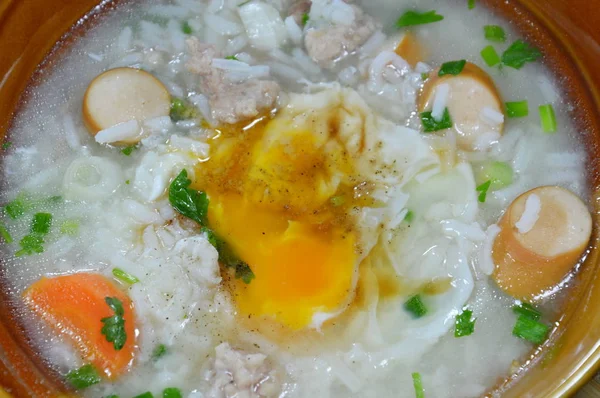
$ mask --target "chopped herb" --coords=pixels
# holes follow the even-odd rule
[[[218,243],[217,248],[219,255],[219,261],[224,265],[229,268],[233,268],[235,271],[235,275],[236,279],[242,279],[243,283],[249,284],[255,277],[255,276],[249,265],[238,257],[227,243],[217,238]]]
[[[548,334],[549,330],[549,326],[530,318],[528,315],[519,315],[516,323],[513,329],[512,334],[515,336],[531,342],[535,344],[540,344],[544,342]]]
[[[189,21],[184,21],[182,24],[182,32],[187,35],[189,35],[193,33],[193,31],[191,27],[188,22]]]
[[[466,60],[460,60],[456,61],[452,61],[448,62],[442,64],[439,70],[438,75],[440,77],[448,74],[455,75],[455,76],[461,73],[464,68],[466,64]]]
[[[421,73],[421,79],[424,81],[428,79],[429,77],[429,73]]]
[[[2,148],[3,150],[7,150],[12,144],[12,142],[8,141],[7,141],[2,144]]]
[[[13,239],[8,230],[4,225],[0,223],[0,236],[4,239],[6,243],[12,243],[13,241]]]
[[[512,308],[513,312],[520,316],[525,316],[532,320],[537,321],[541,318],[541,312],[539,311],[530,304],[528,303],[521,303],[523,304],[513,306]]]
[[[468,9],[471,10],[475,8],[476,0],[468,0]]]
[[[540,118],[541,122],[542,130],[547,133],[555,133],[557,130],[557,123],[553,106],[550,104],[540,105],[539,110]]]
[[[124,310],[122,303],[119,299],[112,297],[106,297],[105,301],[110,308],[114,311],[115,315],[101,319],[101,321],[104,325],[101,329],[101,333],[105,336],[107,341],[112,343],[115,350],[119,351],[124,347],[127,337],[125,329]]]
[[[19,243],[21,249],[14,254],[18,257],[25,255],[29,255],[38,254],[44,252],[43,244],[45,243],[42,237],[35,234],[30,234],[32,235],[27,235],[22,238]]]
[[[404,309],[412,314],[413,318],[420,318],[427,314],[428,311],[419,294],[418,294],[409,298],[404,304]]]
[[[464,309],[462,313],[456,316],[455,327],[455,332],[454,334],[456,338],[472,335],[474,331],[476,319],[471,319],[472,315],[472,311]]]
[[[162,357],[167,353],[167,349],[165,345],[163,344],[158,344],[154,349],[151,356],[152,360],[156,361],[158,359]]]
[[[126,180],[125,183],[126,185],[130,185],[130,180]]]
[[[182,398],[182,395],[180,389],[176,388],[166,388],[163,392],[163,398]]]
[[[345,197],[340,195],[338,196],[331,197],[330,201],[333,206],[338,207],[344,204],[345,202]]]
[[[494,190],[500,189],[513,183],[513,169],[508,163],[499,161],[492,161],[484,164],[480,172],[477,173],[477,180],[485,182],[491,181],[489,189]]]
[[[309,13],[304,13],[301,20],[302,26],[305,26],[308,22],[310,18]]]
[[[175,122],[188,119],[192,119],[197,116],[197,112],[195,108],[190,104],[186,101],[180,98],[173,97],[171,101],[170,114],[171,119]]]
[[[500,64],[501,60],[500,57],[493,46],[489,45],[483,49],[480,53],[485,63],[490,67]]]
[[[516,40],[508,49],[504,51],[501,58],[504,65],[517,69],[521,68],[528,62],[533,62],[540,58],[542,54],[538,49],[521,40]]]
[[[216,235],[212,230],[206,227],[202,227],[200,232],[205,234],[207,240],[219,251],[219,247],[222,243]]]
[[[408,222],[406,223],[411,223],[414,219],[414,212],[410,210],[406,213],[406,214],[403,221]]]
[[[422,378],[420,374],[421,373],[414,372],[416,373],[412,373],[413,385],[415,390],[415,394],[416,398],[425,398],[424,390],[422,382]]]
[[[487,193],[491,185],[492,182],[493,181],[489,180],[476,187],[476,191],[480,193],[479,194],[478,198],[479,202],[484,203],[486,200]]]
[[[34,216],[31,227],[31,232],[35,234],[46,235],[49,231],[51,226],[52,220],[52,215],[49,213],[36,213]]]
[[[83,389],[99,383],[100,383],[101,379],[100,375],[93,365],[87,364],[78,369],[72,370],[66,375],[66,380],[76,389]]]
[[[504,42],[506,41],[506,37],[505,32],[503,28],[497,25],[488,25],[484,26],[484,34],[486,39],[490,41],[499,42]]]
[[[239,59],[234,55],[229,56],[225,57],[225,59],[239,61]]]
[[[435,10],[430,11],[421,13],[412,10],[406,12],[400,17],[396,23],[396,26],[399,28],[410,26],[432,23],[440,21],[445,18],[441,15],[437,14]]]
[[[169,188],[169,200],[174,209],[183,215],[203,225],[207,225],[207,215],[209,200],[206,193],[189,188],[191,181],[187,177],[187,172],[184,168],[180,173],[172,182]]]
[[[72,220],[66,220],[61,224],[60,229],[60,233],[66,235],[70,235],[72,236],[77,234],[79,230],[79,221],[74,219],[70,219]]]
[[[138,278],[126,272],[119,268],[114,268],[112,271],[113,276],[117,279],[125,283],[130,284],[134,284],[139,282]]]
[[[105,398],[121,398],[117,395],[113,394],[111,395],[103,397]]]
[[[147,392],[137,395],[134,397],[132,398],[154,398],[153,394],[150,392]]]
[[[506,113],[509,118],[516,118],[528,116],[529,112],[528,105],[528,101],[524,100],[522,101],[506,102]]]
[[[27,209],[27,205],[23,196],[24,195],[19,195],[17,198],[7,204],[4,208],[5,211],[8,216],[13,219],[16,219],[23,215]]]
[[[432,115],[432,112],[424,112],[420,115],[424,130],[425,133],[433,132],[446,129],[451,128],[453,124],[452,120],[450,116],[448,108],[445,108],[444,112],[440,121],[435,120]]]
[[[133,145],[122,149],[121,152],[123,154],[126,156],[130,156],[135,149],[137,149],[137,147]]]

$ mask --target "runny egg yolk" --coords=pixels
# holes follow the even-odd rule
[[[329,199],[343,190],[339,183],[341,176],[352,171],[342,146],[330,138],[315,133],[305,126],[298,126],[289,121],[276,119],[258,123],[252,128],[223,130],[213,145],[214,150],[211,159],[197,167],[195,186],[206,191],[210,199],[208,218],[210,228],[233,249],[237,256],[249,265],[256,277],[248,284],[236,279],[229,282],[238,310],[242,316],[267,316],[294,329],[300,329],[312,325],[315,314],[322,313],[336,314],[344,310],[353,297],[357,274],[356,233],[347,214],[353,204],[349,199],[343,206]]]

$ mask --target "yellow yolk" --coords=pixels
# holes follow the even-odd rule
[[[348,213],[355,204],[352,199],[345,201],[345,205],[334,205],[330,198],[340,194],[348,195],[353,189],[340,185],[341,178],[352,173],[351,163],[341,144],[330,137],[315,133],[307,126],[296,126],[291,120],[277,119],[257,123],[251,128],[232,127],[221,131],[214,141],[211,159],[196,168],[194,188],[206,191],[210,200],[208,217],[210,228],[231,247],[237,256],[249,265],[255,276],[248,285],[238,279],[229,282],[239,312],[244,316],[268,316],[296,330],[311,325],[315,313],[340,313],[352,301],[357,274],[358,258],[356,251],[357,236]]]

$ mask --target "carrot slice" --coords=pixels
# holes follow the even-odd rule
[[[108,279],[101,275],[88,273],[79,273],[71,275],[48,278],[44,277],[30,286],[24,293],[24,299],[33,311],[59,332],[69,337],[85,358],[109,378],[114,378],[124,373],[133,361],[136,344],[136,335],[133,304],[127,295]],[[125,330],[127,338],[122,349],[116,350],[113,344],[109,342],[101,332],[103,325],[101,319],[113,316],[114,312],[104,300],[108,297],[114,297],[121,301],[124,309]]]

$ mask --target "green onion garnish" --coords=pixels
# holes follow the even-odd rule
[[[136,148],[137,147],[132,145],[122,149],[121,152],[123,154],[126,156],[130,156],[132,153]]]
[[[14,254],[18,257],[25,255],[29,255],[38,254],[44,252],[43,244],[45,243],[43,239],[40,235],[34,234],[24,236],[19,243],[21,249]]]
[[[410,210],[405,214],[404,221],[408,223],[411,223],[414,219],[414,212]]]
[[[191,119],[195,118],[197,116],[197,112],[195,108],[190,104],[182,99],[173,97],[171,101],[170,115],[171,119],[175,122],[182,120]]]
[[[485,63],[490,67],[492,67],[499,64],[501,61],[500,57],[493,46],[492,45],[488,45],[480,53]]]
[[[101,334],[105,336],[107,342],[113,343],[113,347],[117,351],[121,350],[124,346],[127,340],[127,336],[125,328],[124,311],[122,302],[117,297],[105,297],[105,301],[114,313],[115,315],[99,319],[103,325],[101,329]]]
[[[2,144],[2,148],[3,150],[7,150],[12,144],[12,142],[8,141],[7,141]]]
[[[438,75],[440,77],[448,74],[455,75],[455,76],[461,73],[464,68],[466,64],[466,60],[457,60],[459,61],[454,61],[443,63],[439,70]]]
[[[480,180],[485,182],[490,181],[490,187],[487,188],[493,190],[501,189],[513,183],[513,169],[508,163],[499,161],[490,161],[492,162],[485,163],[481,170],[481,172],[477,174],[479,182]]]
[[[504,65],[517,69],[522,68],[526,63],[535,61],[542,56],[541,52],[536,48],[521,40],[516,40],[508,49],[504,51],[501,58]]]
[[[182,24],[182,32],[187,35],[189,35],[193,33],[193,31],[191,27],[188,22],[189,21],[184,21]]]
[[[172,388],[166,388],[163,392],[163,398],[182,398],[182,396],[181,392],[178,388],[174,388],[170,387]]]
[[[8,216],[13,219],[17,219],[24,214],[26,210],[26,206],[25,199],[20,194],[19,197],[8,203],[4,208],[5,211]]]
[[[455,325],[455,332],[454,334],[456,338],[470,335],[474,332],[476,319],[471,320],[472,312],[473,311],[464,309],[462,313],[456,316]]]
[[[428,79],[429,77],[429,73],[421,73],[421,79],[424,81]]]
[[[409,298],[404,304],[404,309],[412,314],[413,318],[420,318],[427,314],[428,311],[419,294],[418,294]]]
[[[117,279],[127,284],[134,284],[139,282],[138,278],[126,272],[119,268],[114,268],[112,271],[113,276]]]
[[[414,372],[416,373],[412,373],[413,385],[415,390],[415,394],[416,398],[425,398],[424,389],[422,383],[422,379],[420,373]]]
[[[519,315],[516,323],[513,329],[512,334],[515,336],[531,342],[535,344],[540,344],[544,342],[548,334],[549,330],[549,326],[532,319],[527,315]]]
[[[487,193],[491,185],[492,182],[493,181],[489,180],[476,187],[476,191],[479,192],[478,201],[482,203],[486,202]]]
[[[79,230],[79,221],[74,219],[70,219],[72,220],[66,220],[61,224],[60,229],[60,233],[66,235],[70,235],[72,236],[77,234]]]
[[[310,18],[309,13],[304,13],[302,16],[302,21],[301,19],[302,26],[305,26],[308,22]]]
[[[407,11],[400,17],[396,23],[397,28],[431,23],[440,21],[445,18],[441,15],[437,14],[435,10],[422,13],[415,11]]]
[[[453,124],[452,120],[450,116],[448,108],[445,108],[444,112],[440,121],[435,120],[432,116],[432,112],[424,112],[420,115],[424,130],[425,133],[433,132],[446,129],[451,128]]]
[[[512,308],[513,312],[520,316],[525,316],[532,320],[537,321],[541,318],[541,312],[539,311],[530,304],[528,303],[523,303],[519,305],[514,305]]]
[[[541,124],[543,131],[547,133],[553,133],[557,131],[557,124],[554,109],[551,104],[540,105],[539,109]]]
[[[34,233],[44,235],[49,232],[52,221],[52,215],[48,213],[36,213],[33,218],[31,228],[31,232]]]
[[[8,230],[3,224],[0,224],[0,236],[4,239],[6,243],[12,243],[13,241],[13,239]]]
[[[237,61],[239,61],[239,59],[234,55],[229,56],[225,57],[225,59]]]
[[[486,39],[490,41],[499,42],[504,42],[506,41],[506,37],[505,32],[502,27],[501,27],[497,25],[487,25],[485,26],[484,27],[484,34]]]
[[[158,344],[154,349],[151,356],[152,360],[156,361],[158,359],[165,355],[167,352],[167,347],[163,344]]]
[[[475,8],[475,0],[468,0],[468,9],[470,10]]]
[[[65,377],[68,382],[76,389],[83,389],[98,383],[102,380],[98,372],[93,365],[87,364],[78,369],[72,370]]]
[[[508,117],[513,118],[526,117],[529,113],[528,104],[527,100],[521,100],[523,101],[506,102],[506,112]]]
[[[134,397],[132,398],[154,398],[154,397],[152,393],[148,391],[149,392],[147,392],[137,395]]]

